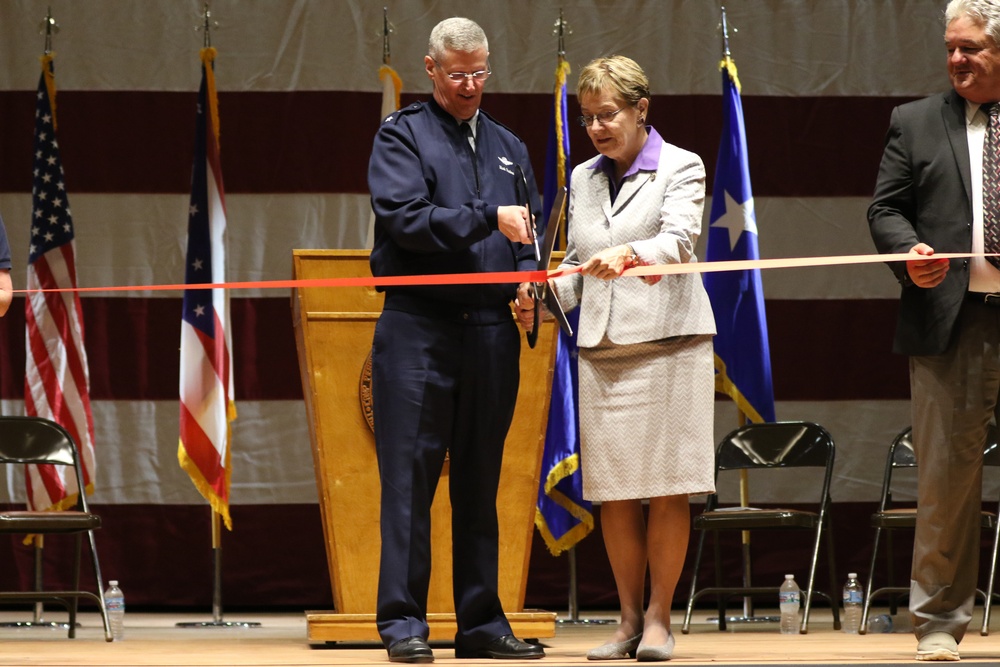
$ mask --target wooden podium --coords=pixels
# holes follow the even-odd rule
[[[307,611],[308,639],[314,642],[379,641],[375,620],[380,542],[379,524],[380,488],[371,421],[369,352],[384,296],[371,287],[304,287],[292,291],[293,321],[311,439],[335,611]],[[499,597],[515,634],[523,639],[555,636],[555,613],[523,609],[556,345],[556,326],[550,318],[542,324],[534,350],[523,343],[520,362],[521,382],[512,425],[506,441],[497,503],[500,535],[499,570]],[[451,521],[446,462],[432,508],[432,566],[428,602],[430,641],[452,641],[456,630],[451,575]],[[293,266],[295,279],[370,277],[367,250],[293,250]]]

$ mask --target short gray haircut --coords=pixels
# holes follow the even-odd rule
[[[993,41],[995,45],[1000,46],[1000,0],[950,0],[945,10],[945,26],[949,25],[956,19],[966,16],[976,25],[982,27],[984,31]]]
[[[441,58],[449,51],[457,51],[465,53],[471,53],[481,48],[488,52],[488,42],[484,31],[477,23],[469,19],[460,17],[453,17],[442,21],[435,26],[430,35],[428,47],[428,53],[435,61]]]

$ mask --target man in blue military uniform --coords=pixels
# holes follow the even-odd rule
[[[504,440],[511,422],[519,381],[520,336],[509,306],[513,299],[521,326],[530,327],[534,316],[529,282],[508,284],[385,287],[384,310],[376,326],[372,351],[372,392],[376,448],[381,481],[381,556],[376,624],[392,662],[431,662],[426,609],[430,572],[430,508],[446,455],[450,461],[454,597],[457,621],[456,658],[542,658],[542,648],[514,638],[498,597],[498,528],[496,502]],[[482,29],[470,19],[454,18],[440,22],[431,33],[425,67],[433,86],[433,99],[400,110],[384,120],[375,139],[367,175],[376,219],[370,263],[374,277],[528,270],[536,268],[531,223],[540,206],[526,147],[517,136],[479,109],[485,82],[490,75],[488,44]],[[517,204],[516,164],[526,175],[532,212]]]

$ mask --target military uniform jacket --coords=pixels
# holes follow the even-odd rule
[[[454,273],[500,272],[536,269],[532,247],[509,241],[497,228],[497,207],[518,204],[514,164],[519,164],[525,173],[533,214],[539,215],[540,203],[526,147],[513,132],[479,110],[475,156],[457,121],[433,100],[416,103],[385,118],[376,136],[369,164],[368,180],[375,219],[375,237],[369,264],[374,277]],[[516,284],[490,285],[420,286],[386,288],[388,308],[394,294],[406,294],[465,305],[491,307],[507,304],[516,294]]]

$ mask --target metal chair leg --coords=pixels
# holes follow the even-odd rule
[[[703,551],[706,531],[699,531],[698,544],[692,571],[692,577],[688,599],[681,631],[685,635],[689,633],[692,614],[693,614],[694,598],[697,591],[697,583]]]
[[[826,545],[829,577],[831,609],[833,617],[833,625],[835,630],[840,630],[841,626],[838,589],[839,583],[837,579],[837,571],[835,559],[835,554],[833,532],[832,527],[828,524],[826,532]]]
[[[860,634],[867,634],[867,626],[871,603],[871,596],[873,588],[873,583],[879,543],[882,529],[880,527],[876,527],[872,548],[872,555],[868,575],[862,610],[862,614],[859,631]]]
[[[815,575],[821,542],[823,526],[821,521],[814,541],[807,586],[803,608],[803,614],[799,634],[806,634],[808,631],[808,624],[815,581]]]
[[[998,511],[994,532],[994,536],[991,556],[990,571],[987,589],[986,588],[984,603],[983,620],[980,632],[983,637],[989,635],[989,625],[994,587],[998,552],[998,548],[1000,548],[1000,511]]]
[[[719,531],[713,531],[715,570],[716,588],[722,588],[722,569],[721,546],[720,544],[721,536]],[[720,594],[717,598],[718,620],[718,627],[720,631],[726,630],[726,606],[727,598]]]

